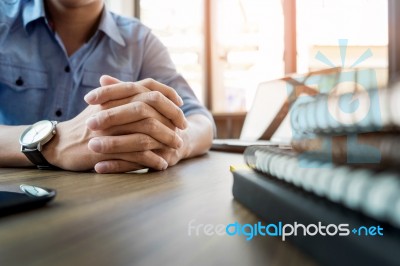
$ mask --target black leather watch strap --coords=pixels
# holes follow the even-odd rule
[[[45,170],[54,170],[61,169],[49,163],[42,154],[41,152],[36,149],[28,149],[24,148],[26,149],[22,149],[22,151],[32,163],[36,165],[38,169]]]

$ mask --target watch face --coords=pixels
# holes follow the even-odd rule
[[[22,134],[20,139],[20,143],[27,146],[39,143],[41,141],[47,137],[52,133],[53,129],[53,124],[52,122],[47,120],[37,122],[30,127]]]

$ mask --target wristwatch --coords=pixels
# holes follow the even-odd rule
[[[53,138],[56,133],[56,126],[58,122],[56,121],[42,120],[28,127],[21,135],[19,141],[21,145],[21,151],[26,155],[28,159],[40,169],[58,169],[58,167],[51,165],[44,157],[42,153],[43,146],[47,143]]]

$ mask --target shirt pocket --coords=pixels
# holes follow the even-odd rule
[[[48,76],[46,72],[5,64],[0,64],[0,124],[29,124],[44,118],[46,112],[45,107],[51,100],[48,94]]]
[[[0,83],[4,85],[9,89],[19,92],[25,91],[31,89],[39,89],[43,90],[48,88],[48,76],[46,72],[42,71],[36,70],[15,66],[10,65],[0,64]]]

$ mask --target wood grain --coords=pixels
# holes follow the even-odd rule
[[[0,218],[0,265],[315,265],[313,261],[291,244],[272,237],[257,237],[247,242],[243,236],[225,236],[188,235],[188,223],[193,220],[193,224],[227,224],[237,221],[241,223],[253,223],[259,220],[233,199],[231,191],[232,187],[232,176],[229,170],[229,164],[243,164],[242,155],[215,152],[211,152],[205,156],[185,161],[165,171],[142,174],[117,174],[101,175],[93,173],[76,173],[64,171],[42,171],[34,169],[0,169],[0,190],[17,190],[21,183],[57,189],[58,194],[55,200],[45,207],[30,211]]]

